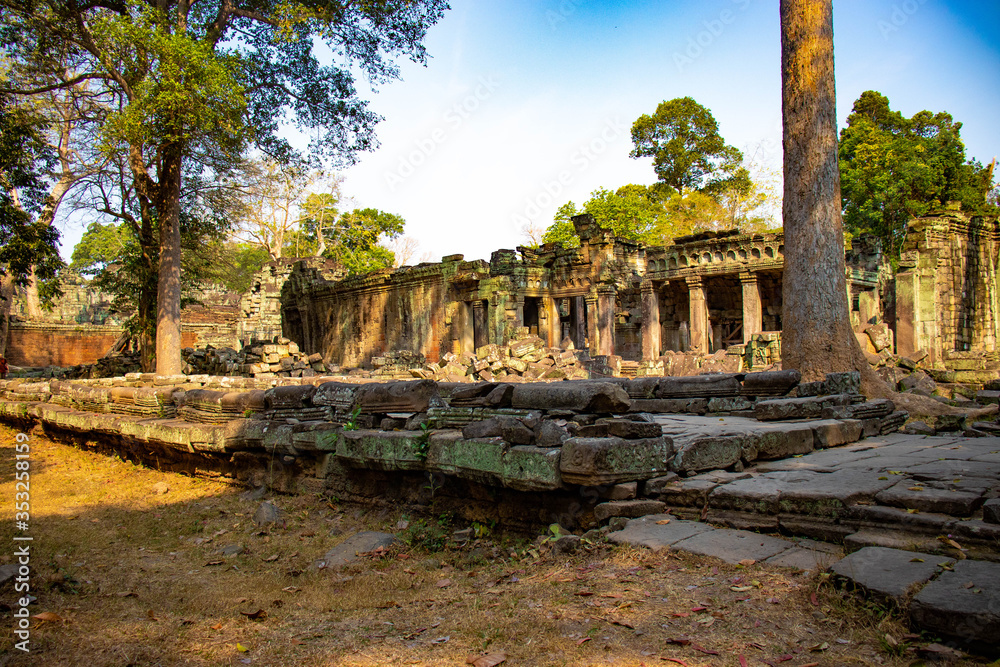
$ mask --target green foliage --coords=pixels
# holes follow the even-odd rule
[[[39,293],[45,301],[59,294],[55,276],[63,265],[58,253],[59,230],[38,221],[36,216],[46,201],[47,193],[45,175],[54,162],[55,156],[42,137],[38,127],[39,120],[24,109],[17,106],[6,96],[0,96],[0,272],[10,274],[18,285],[27,284],[32,267],[43,288]]]
[[[424,422],[420,424],[421,434],[415,439],[413,448],[415,456],[420,460],[424,461],[427,459],[429,448],[429,440],[431,432],[428,423]]]
[[[343,427],[343,431],[352,431],[359,430],[357,420],[361,412],[361,407],[359,406],[353,409]]]
[[[740,168],[743,157],[739,150],[726,144],[718,131],[718,125],[710,111],[688,96],[661,102],[652,116],[644,114],[633,123],[631,134],[634,148],[629,155],[634,158],[653,157],[654,170],[660,182],[678,192],[686,190],[702,190],[713,193],[728,185],[741,185],[749,181],[749,174]]]
[[[348,163],[375,146],[374,126],[380,119],[357,94],[354,77],[361,74],[374,86],[399,78],[398,56],[423,64],[427,56],[422,43],[428,28],[440,19],[448,5],[442,0],[385,0],[356,3],[329,3],[324,1],[240,0],[86,3],[63,0],[0,0],[0,35],[4,36],[5,56],[19,73],[33,72],[11,83],[24,97],[86,81],[102,99],[110,99],[110,113],[101,124],[101,150],[119,168],[112,185],[129,191],[119,197],[120,208],[102,208],[106,215],[131,222],[138,245],[144,277],[159,263],[163,265],[163,290],[174,303],[161,304],[165,324],[175,326],[178,273],[206,265],[197,253],[179,270],[173,238],[186,222],[178,217],[189,173],[214,179],[254,146],[284,164],[296,155],[280,125],[291,118],[300,127],[314,130],[311,154]],[[39,272],[38,251],[55,244],[38,229],[27,248],[12,259],[34,263]],[[385,263],[385,253],[361,249],[344,261],[356,267]],[[66,68],[55,54],[69,54],[77,75],[64,79]],[[153,252],[156,224],[164,226],[162,252]],[[163,369],[173,369],[176,350],[164,351]],[[186,233],[212,227],[195,218]],[[116,181],[123,173],[132,179],[131,187]],[[218,249],[217,238],[201,245]],[[144,286],[144,312],[149,300]],[[316,52],[325,53],[322,65]]]
[[[594,216],[595,220],[604,228],[612,230],[616,236],[630,241],[651,244],[661,242],[661,230],[664,224],[662,191],[654,187],[631,184],[619,187],[615,192],[600,187],[591,193],[591,197],[584,205],[584,211]]]
[[[136,252],[136,240],[127,225],[121,224],[93,222],[89,224],[86,231],[72,251],[70,268],[85,275],[96,275],[109,265],[119,261],[127,254]]]
[[[379,240],[395,238],[402,234],[405,223],[403,217],[371,208],[352,210],[340,216],[334,225],[331,233],[326,236],[327,249],[324,255],[341,263],[353,275],[389,268],[393,267],[394,255],[390,250],[379,244]]]
[[[451,535],[451,527],[449,517],[443,516],[437,520],[415,519],[410,521],[408,527],[397,536],[410,547],[421,548],[431,552],[438,552],[444,550],[447,545]]]
[[[214,276],[214,280],[228,291],[238,293],[246,293],[252,287],[254,276],[270,261],[270,257],[266,250],[259,245],[242,243],[227,242],[220,248],[218,269],[218,275]]]
[[[571,218],[579,213],[574,202],[568,202],[557,209],[553,224],[546,229],[542,238],[542,243],[559,243],[567,248],[580,247],[580,241],[573,224]]]
[[[857,100],[840,137],[839,155],[842,197],[845,227],[854,234],[872,233],[882,241],[884,250],[892,257],[899,255],[907,224],[911,218],[923,215],[949,201],[960,201],[963,209],[972,212],[995,212],[996,208],[988,203],[988,194],[993,186],[990,171],[975,161],[966,161],[964,145],[960,136],[961,122],[955,122],[949,113],[922,111],[910,118],[890,109],[888,99],[876,91],[866,91]]]

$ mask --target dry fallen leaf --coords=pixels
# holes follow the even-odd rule
[[[820,602],[819,604],[818,598],[815,592],[810,593],[810,600],[813,606],[819,606]]]
[[[453,582],[449,579],[443,579],[441,580],[440,580],[436,583],[437,587],[442,588],[449,587],[452,583]]]
[[[222,629],[223,625],[221,622],[218,623],[212,626],[210,626],[210,628],[217,631]]]
[[[739,565],[745,566],[749,566],[755,564],[756,561],[753,559],[743,559],[738,562]]]
[[[149,619],[153,621],[157,621],[159,620],[154,613],[153,609],[149,609],[148,611],[147,609],[147,615]]]
[[[244,616],[251,620],[261,620],[267,617],[267,612],[262,609],[257,609],[256,611],[250,612],[246,612],[240,611],[239,613]]]
[[[472,656],[468,656],[465,663],[474,667],[494,667],[506,661],[507,656],[503,653],[492,653],[487,655],[478,657]]]
[[[33,616],[37,620],[45,622],[62,622],[68,620],[63,617],[55,613],[51,612],[42,612]]]
[[[665,525],[670,523],[672,521],[669,519],[662,519],[664,520],[659,520],[655,522],[658,525]]]
[[[740,666],[741,667],[748,667],[748,662],[744,655],[740,654],[738,655],[738,659]]]
[[[266,562],[272,562],[276,561],[279,557],[279,555],[277,554],[273,554],[273,555],[263,559],[265,563]]]

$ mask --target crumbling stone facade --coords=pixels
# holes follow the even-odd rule
[[[445,257],[441,263],[375,273],[339,281],[325,278],[312,265],[295,266],[282,289],[283,332],[305,350],[322,354],[326,362],[346,367],[362,366],[392,351],[406,350],[437,362],[445,352],[470,353],[487,344],[504,344],[523,328],[552,347],[586,349],[592,357],[640,362],[662,372],[661,354],[671,351],[708,354],[729,348],[742,358],[746,344],[755,341],[767,363],[781,361],[776,332],[781,328],[781,273],[783,265],[783,234],[775,233],[708,232],[676,239],[667,246],[647,247],[621,240],[596,224],[590,215],[573,218],[582,246],[568,249],[556,244],[494,252],[489,263],[481,260],[468,262],[460,255]],[[860,303],[878,303],[879,257],[867,249],[855,252],[848,280],[856,310]]]
[[[923,350],[928,354],[931,364],[967,371],[994,371],[1000,368],[1000,357],[997,352],[998,322],[997,271],[1000,260],[1000,232],[997,219],[967,216],[953,206],[934,215],[914,220],[909,227],[895,282],[895,329],[897,354],[911,355]]]

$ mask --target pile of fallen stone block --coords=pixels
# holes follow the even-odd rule
[[[203,348],[183,348],[184,374],[200,374],[264,378],[279,377],[313,377],[330,372],[335,373],[340,369],[328,368],[319,353],[309,355],[302,353],[296,343],[287,338],[278,337],[268,341],[253,340],[248,342],[240,351],[228,347],[216,348],[210,345]]]
[[[590,376],[585,364],[590,360],[588,351],[547,347],[542,339],[536,336],[524,335],[505,345],[490,344],[477,348],[474,354],[466,353],[455,354],[450,352],[442,355],[440,363],[427,364],[411,371],[414,377],[452,382],[475,381],[516,383],[521,382],[584,379]]]

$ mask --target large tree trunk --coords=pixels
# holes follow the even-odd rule
[[[859,370],[866,393],[883,394],[888,391],[866,360],[851,327],[847,291],[837,143],[833,45],[832,8],[830,0],[780,0],[784,169],[783,224],[784,242],[782,366],[800,370],[804,380],[820,380],[829,372]]]
[[[50,190],[48,199],[39,216],[39,222],[48,225],[52,225],[57,211],[63,199],[78,177],[72,173],[65,155],[65,149],[60,147],[60,155],[63,166],[63,173]],[[38,290],[38,283],[33,265],[25,288],[25,313],[28,319],[37,320],[43,316]],[[65,140],[68,141],[68,135],[64,135]]]
[[[159,184],[161,189],[158,204],[160,231],[160,247],[157,298],[156,361],[156,375],[178,375],[182,370],[180,312],[181,290],[180,193],[182,156],[181,146],[177,143],[169,143],[164,149]]]
[[[5,356],[8,339],[9,329],[9,319],[13,304],[14,288],[14,284],[13,277],[7,273],[0,275],[0,356]]]

